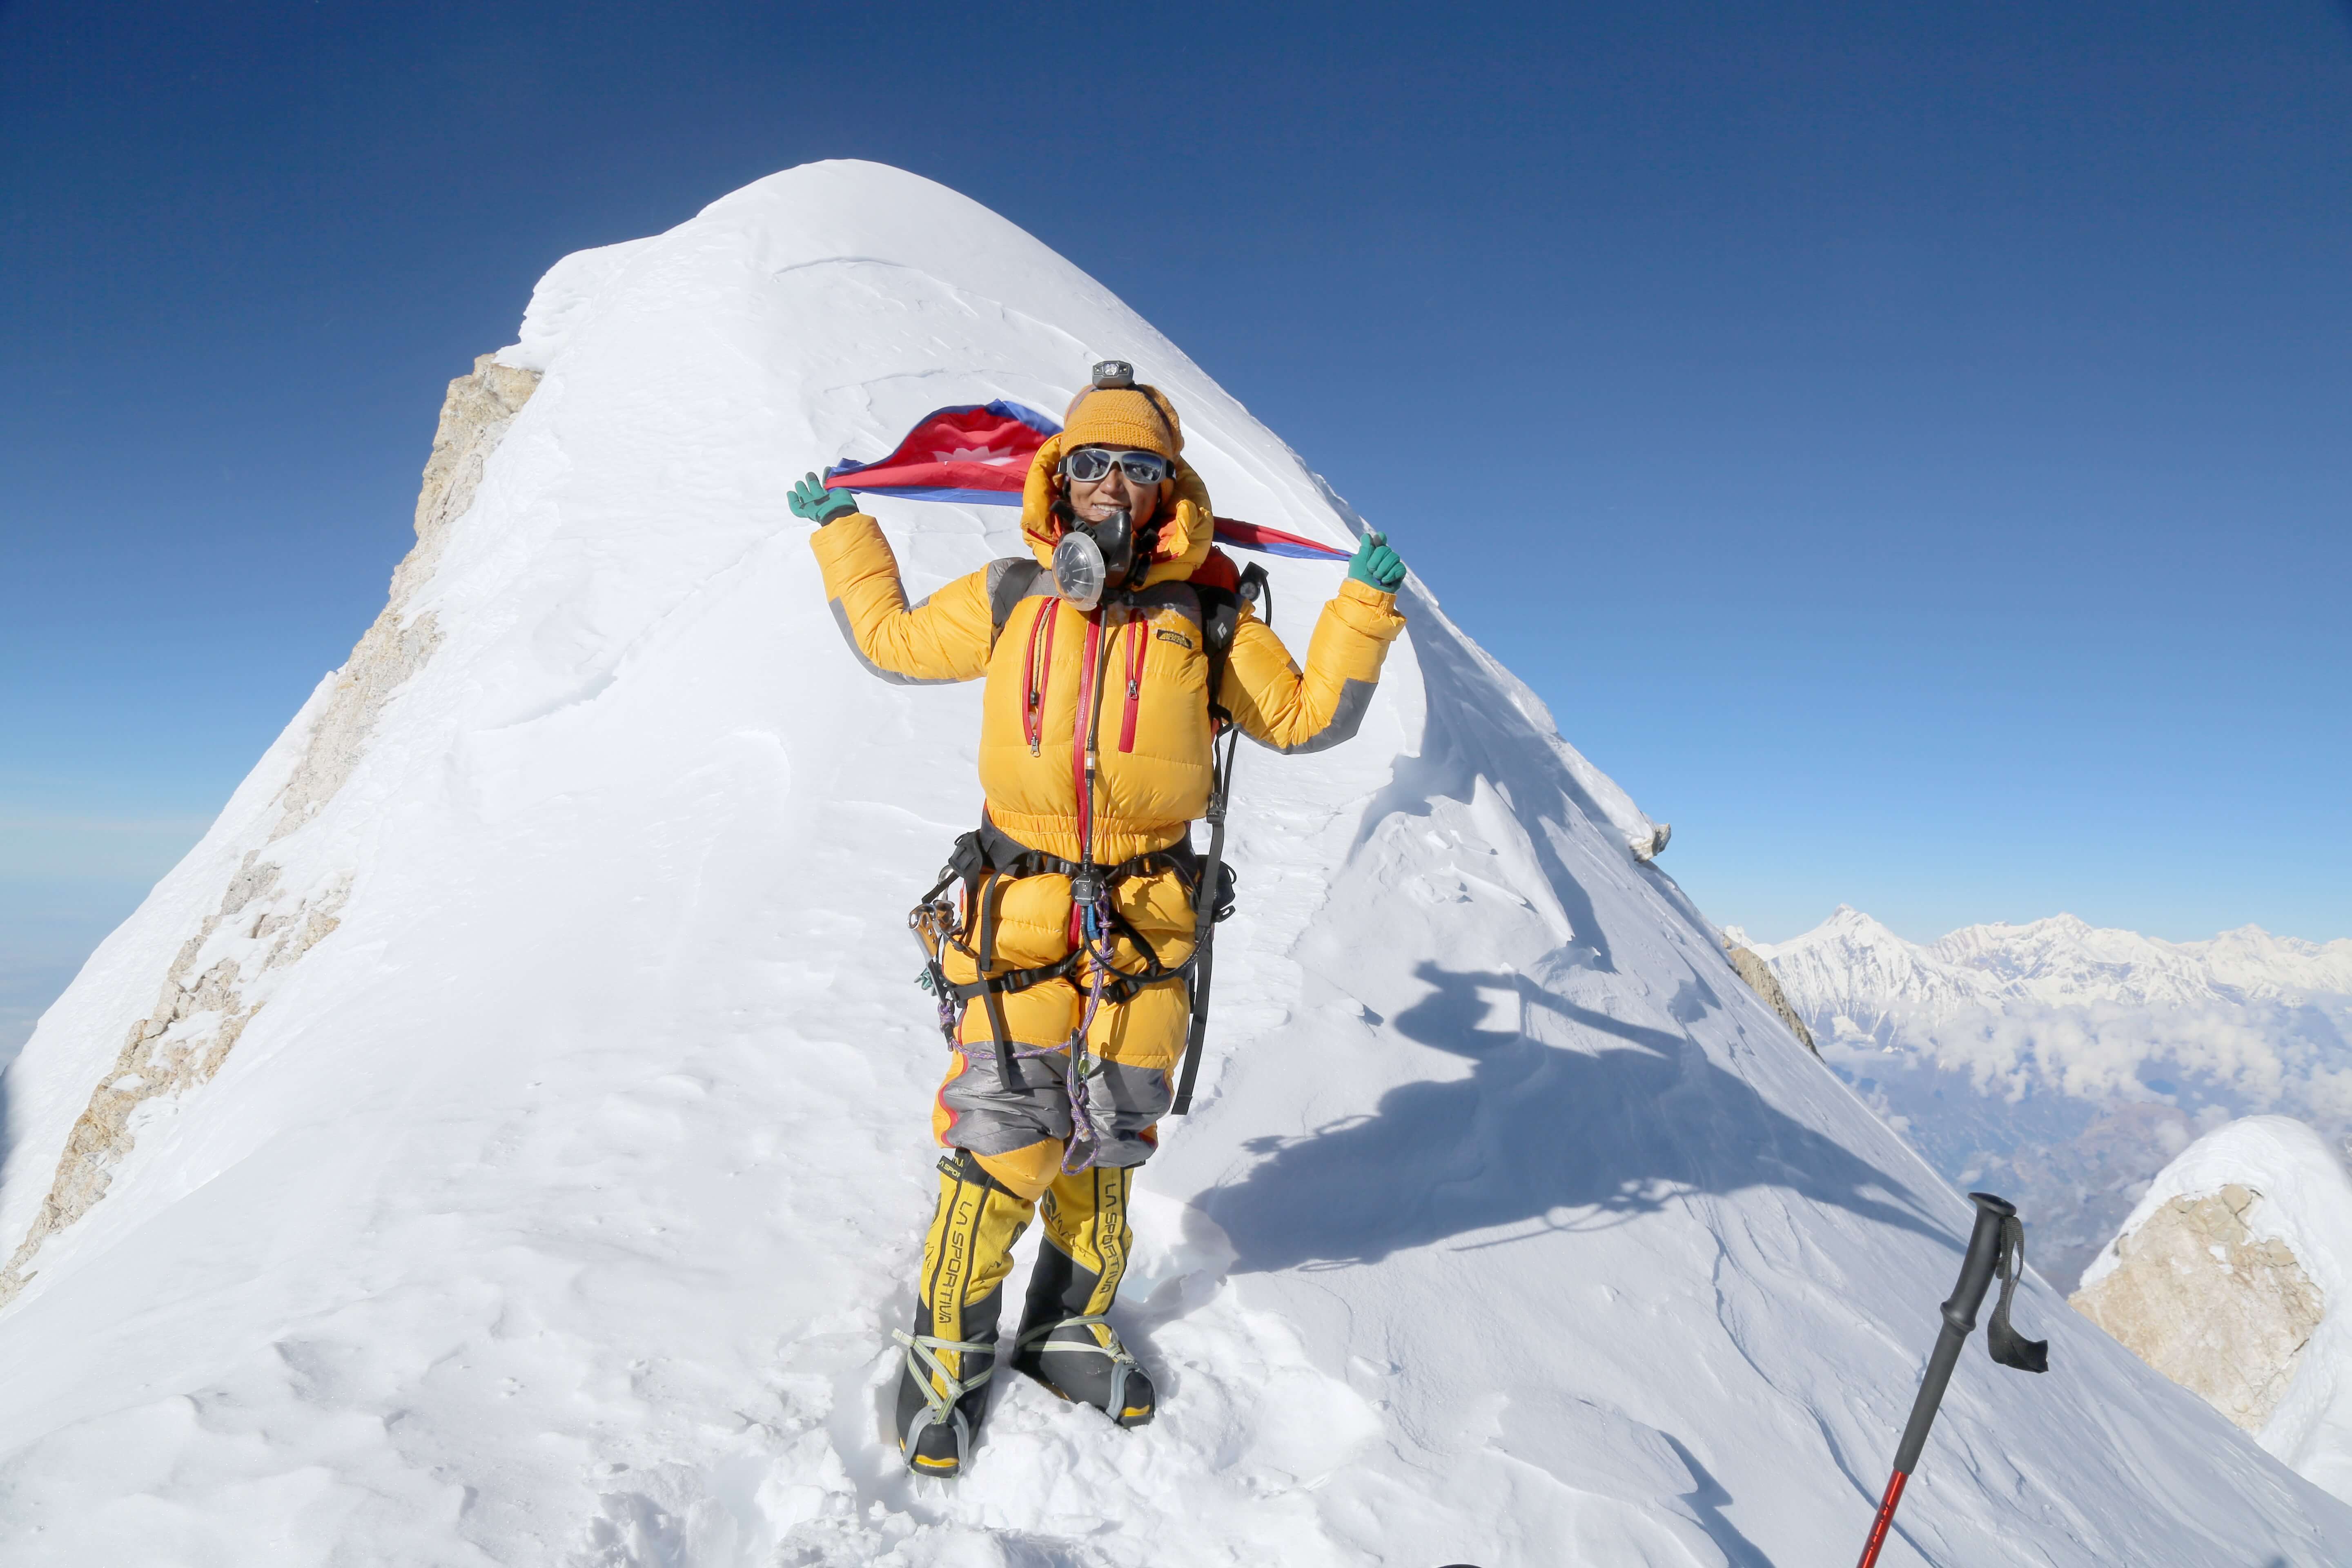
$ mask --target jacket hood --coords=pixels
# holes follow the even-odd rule
[[[1206,559],[1213,543],[1213,512],[1204,484],[1192,467],[1180,458],[1173,460],[1174,494],[1160,521],[1157,545],[1143,580],[1143,585],[1189,579]],[[1065,530],[1052,510],[1066,486],[1057,470],[1066,438],[1058,435],[1045,440],[1034,456],[1024,483],[1022,524],[1024,536],[1040,564],[1050,574],[1053,552]]]

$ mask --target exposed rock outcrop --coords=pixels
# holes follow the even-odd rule
[[[302,758],[284,789],[274,841],[299,828],[341,787],[362,753],[383,702],[430,658],[441,637],[433,613],[408,617],[407,605],[437,564],[449,524],[470,506],[490,455],[538,384],[540,373],[498,363],[491,354],[478,357],[473,373],[450,382],[414,515],[417,542],[394,571],[387,604],[343,666]]]
[[[2292,1384],[2305,1347],[2324,1318],[2325,1297],[2284,1240],[2252,1235],[2246,1217],[2259,1193],[2232,1183],[2211,1194],[2175,1197],[2116,1242],[2116,1266],[2071,1298],[2074,1306],[2153,1367],[2196,1393],[2242,1429],[2259,1433]]]
[[[336,928],[351,883],[341,877],[305,899],[289,900],[278,885],[283,868],[248,852],[216,910],[184,943],[169,968],[155,1008],[134,1026],[72,1130],[40,1212],[0,1274],[0,1305],[14,1298],[32,1277],[34,1258],[49,1237],[77,1221],[105,1195],[118,1166],[136,1144],[135,1113],[152,1102],[176,1097],[213,1078],[263,1004],[254,988],[264,977],[292,963]]]
[[[117,1169],[134,1148],[142,1112],[210,1081],[267,1000],[268,977],[291,964],[337,928],[352,879],[334,875],[299,898],[280,887],[285,866],[247,852],[215,909],[184,943],[167,972],[154,1009],[133,1026],[70,1132],[42,1207],[0,1274],[0,1305],[15,1298],[34,1275],[33,1265],[45,1242],[88,1213],[108,1192]],[[394,572],[387,604],[344,665],[279,799],[273,844],[304,825],[352,774],[386,700],[430,658],[441,637],[432,613],[409,617],[406,607],[438,563],[449,525],[470,507],[488,458],[538,384],[540,374],[484,357],[448,386],[414,518],[417,542]]]
[[[1727,942],[1724,946],[1727,955],[1741,979],[1764,1000],[1809,1051],[1819,1058],[1819,1050],[1804,1020],[1790,1005],[1771,968],[1765,961],[1745,946]]]

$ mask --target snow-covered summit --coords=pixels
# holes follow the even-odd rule
[[[976,689],[882,687],[842,647],[783,491],[808,467],[878,452],[929,408],[1001,396],[1057,409],[1094,357],[1127,357],[1172,394],[1220,510],[1337,543],[1360,523],[1276,437],[1097,283],[968,199],[895,169],[826,163],[766,178],[660,237],[565,259],[543,281],[518,343],[454,386],[410,557],[383,616],[265,755],[202,844],[100,949],[6,1075],[9,1142],[0,1176],[0,1556],[12,1564],[136,1562],[656,1564],[1635,1563],[1749,1568],[1856,1550],[1950,1281],[1970,1213],[1736,980],[1705,921],[1630,845],[1652,841],[1633,803],[1559,737],[1541,704],[1413,589],[1411,622],[1355,742],[1311,758],[1243,757],[1234,837],[1244,905],[1222,946],[1206,1092],[1139,1183],[1125,1331],[1160,1375],[1164,1414],[1132,1434],[1011,1382],[970,1476],[949,1491],[905,1477],[882,1416],[930,1179],[928,1100],[940,1065],[903,913],[975,812]],[[2076,1318],[2034,1280],[2018,1317],[2054,1343],[2048,1378],[1963,1363],[1886,1562],[2352,1561],[2352,1515]],[[1016,547],[1010,511],[877,501],[916,595]],[[1298,638],[1340,568],[1276,561],[1276,630]]]
[[[1939,955],[1937,952],[1908,942],[1874,919],[1848,905],[1842,905],[1819,926],[1785,942],[1752,944],[1752,949],[1772,967],[1792,1005],[1804,1016],[1832,1021],[1829,1034],[1874,1035],[1895,1016],[1950,1016],[1986,1005],[1997,993],[1987,978]]]

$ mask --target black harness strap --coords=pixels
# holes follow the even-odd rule
[[[1001,873],[985,877],[980,885],[977,915],[977,941],[975,956],[982,972],[995,965],[996,942],[1006,879]]]
[[[954,944],[985,972],[993,945],[993,904],[988,898],[991,868],[981,834],[976,831],[959,836],[938,881],[918,906],[919,910],[936,902],[948,887],[961,880],[964,887],[961,906],[968,928],[977,925],[981,941],[977,952],[942,931],[939,940]],[[999,999],[988,992],[984,1004],[990,1022],[993,1052],[1001,1083],[1010,1086],[1013,1077],[1013,1046]],[[930,977],[939,994],[967,1001],[966,988],[950,984],[936,959],[930,963]],[[956,1043],[954,1023],[942,1015],[951,1045]]]

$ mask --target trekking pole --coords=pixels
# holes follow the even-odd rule
[[[1998,1272],[2004,1284],[1988,1331],[1988,1352],[1998,1363],[2037,1373],[2047,1370],[2047,1342],[2026,1341],[2013,1331],[2008,1320],[2011,1299],[2023,1268],[2022,1226],[2013,1205],[1990,1193],[1969,1194],[1977,1208],[1975,1225],[1953,1295],[1941,1306],[1942,1325],[1897,1450],[1893,1471],[1856,1568],[1874,1568],[1908,1478],[1915,1472],[1937,1409],[1992,1279]]]

